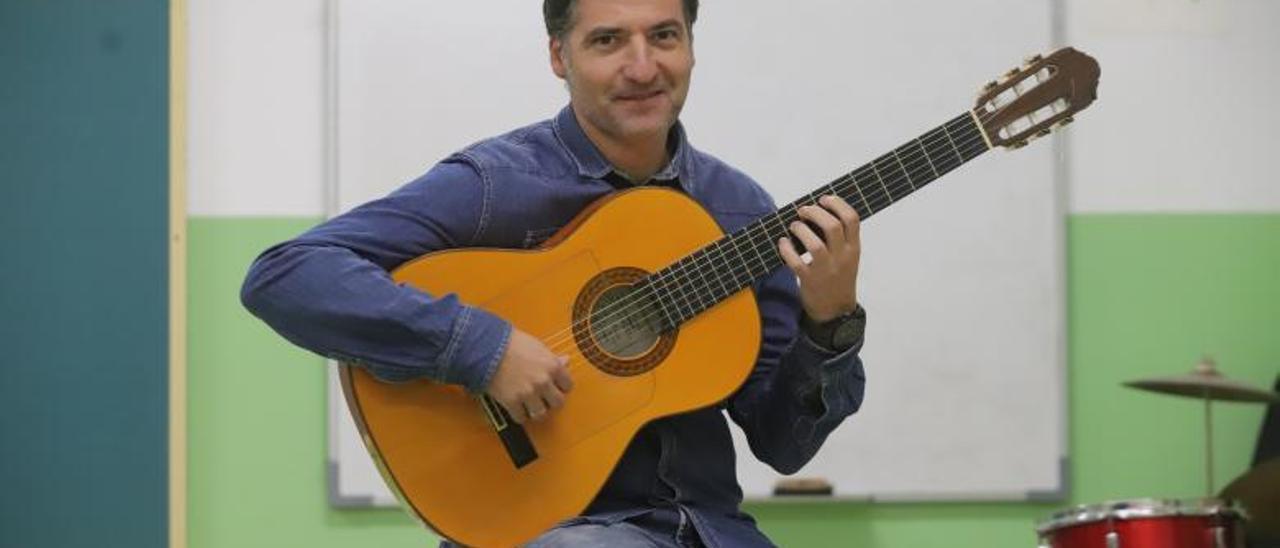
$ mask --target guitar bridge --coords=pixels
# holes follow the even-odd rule
[[[480,398],[481,406],[503,445],[506,452],[516,468],[520,469],[537,459],[538,455],[524,427],[514,421],[503,407],[486,394]]]

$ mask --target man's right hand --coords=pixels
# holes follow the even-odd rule
[[[544,418],[549,410],[555,410],[563,406],[565,396],[572,388],[573,384],[568,371],[568,356],[555,356],[540,340],[513,327],[506,351],[486,392],[506,409],[518,424],[530,419],[538,421]]]

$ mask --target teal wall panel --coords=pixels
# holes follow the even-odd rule
[[[167,545],[168,202],[168,3],[162,0],[6,0],[0,3],[0,246],[0,346],[5,354],[0,392],[0,546],[43,547],[111,546],[152,547]]]

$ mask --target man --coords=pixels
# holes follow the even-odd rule
[[[543,343],[487,311],[458,301],[456,295],[432,295],[393,283],[386,272],[426,252],[455,247],[534,247],[597,198],[633,185],[662,185],[688,194],[705,207],[728,233],[774,210],[771,198],[750,178],[690,146],[678,121],[694,65],[692,28],[698,9],[697,0],[544,0],[551,69],[568,84],[571,104],[552,119],[467,147],[392,194],[359,207],[263,253],[252,267],[241,294],[245,305],[286,338],[317,353],[359,364],[388,382],[425,378],[492,395],[518,421],[545,420],[574,395],[566,357],[554,355]],[[763,323],[763,341],[756,366],[744,386],[721,405],[655,421],[638,432],[603,488],[582,516],[564,522],[533,541],[529,546],[750,546],[771,544],[739,506],[742,496],[734,470],[734,451],[722,408],[742,427],[756,456],[780,472],[793,474],[811,458],[831,431],[861,405],[865,378],[859,353],[865,316],[855,297],[860,247],[857,215],[851,206],[831,195],[800,212],[805,221],[789,228],[812,256],[804,261],[791,239],[780,239],[777,250],[788,268],[778,268],[754,284]]]

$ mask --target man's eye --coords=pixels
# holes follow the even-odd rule
[[[678,38],[678,33],[673,30],[662,30],[655,33],[655,38],[661,41],[673,40]]]
[[[612,45],[617,41],[617,37],[613,35],[604,35],[593,38],[592,43],[593,45],[604,46],[608,46]]]

